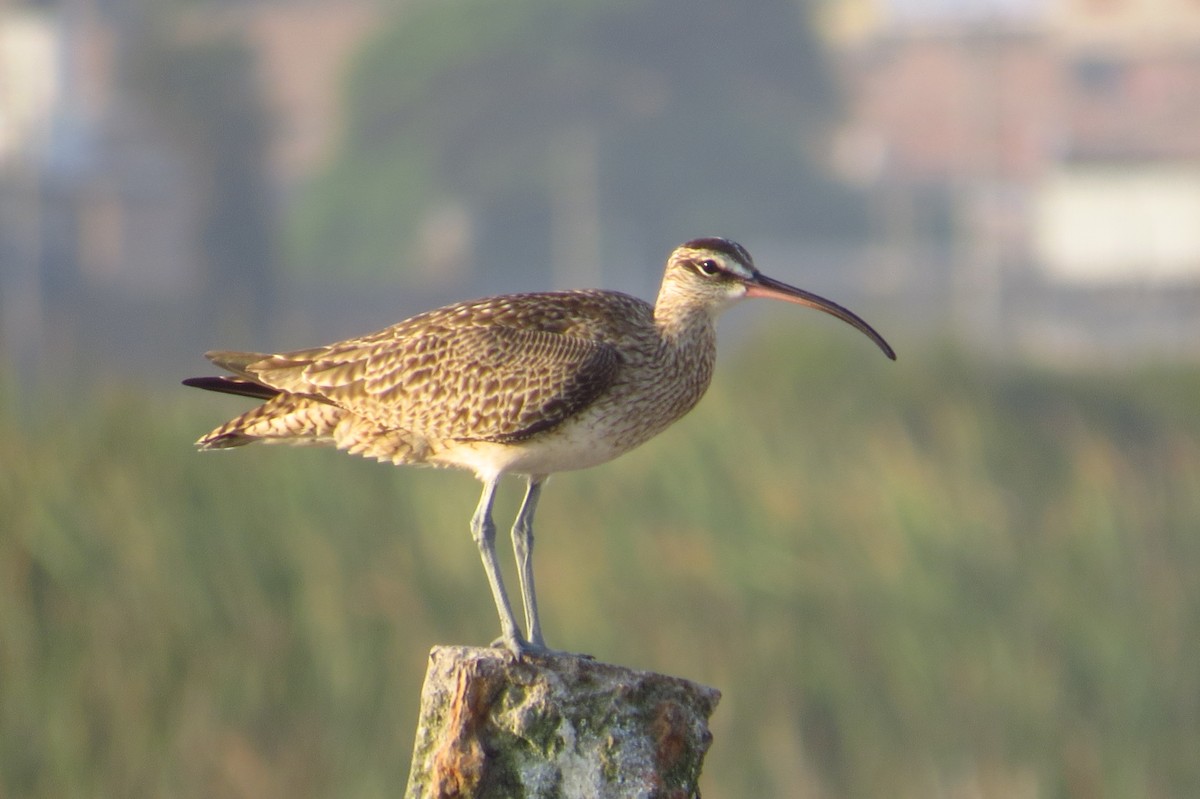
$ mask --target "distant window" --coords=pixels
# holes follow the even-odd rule
[[[1074,79],[1079,88],[1092,94],[1110,94],[1115,92],[1119,89],[1125,70],[1123,64],[1115,60],[1099,57],[1085,57],[1076,62],[1073,67]]]

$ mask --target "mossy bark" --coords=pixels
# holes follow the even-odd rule
[[[505,650],[494,648],[438,647],[431,651],[406,799],[688,799],[699,795],[698,784],[703,758],[712,740],[706,723],[720,698],[718,691],[677,678],[624,668],[572,655],[536,656],[517,660]]]

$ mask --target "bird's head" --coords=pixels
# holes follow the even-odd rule
[[[659,311],[703,310],[713,317],[744,298],[757,297],[777,299],[814,308],[841,319],[869,337],[890,359],[895,360],[895,353],[885,340],[864,320],[849,310],[827,299],[766,276],[757,270],[748,251],[738,243],[723,238],[707,237],[692,240],[675,248],[668,261],[658,301]]]

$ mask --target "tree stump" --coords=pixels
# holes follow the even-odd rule
[[[719,691],[673,677],[620,667],[573,655],[531,656],[519,660],[500,648],[434,647],[422,694],[420,715],[406,799],[688,799],[699,796],[698,784],[703,758],[712,740],[706,723],[720,697]]]

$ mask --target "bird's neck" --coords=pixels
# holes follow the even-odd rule
[[[690,341],[705,341],[715,336],[714,319],[707,309],[686,303],[678,303],[666,301],[661,296],[654,310],[654,321],[664,340],[669,342],[686,343]]]
[[[676,374],[675,384],[687,396],[679,405],[679,416],[691,408],[705,392],[711,379],[716,359],[716,332],[713,316],[703,308],[673,307],[656,308],[655,319],[661,342],[660,356],[664,373]]]
[[[670,409],[667,415],[671,422],[689,411],[705,393],[711,381],[716,359],[716,331],[713,316],[704,308],[660,304],[655,309],[655,323],[659,338],[659,346],[655,355],[661,390],[670,395],[671,400],[662,406]]]

